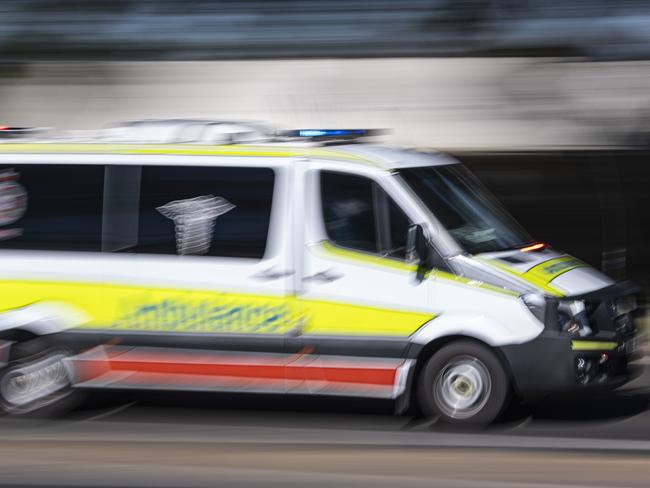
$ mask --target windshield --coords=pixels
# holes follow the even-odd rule
[[[418,167],[399,170],[398,174],[404,179],[447,230],[468,253],[475,254],[521,247],[532,242],[532,238],[527,233],[467,168],[460,164]]]

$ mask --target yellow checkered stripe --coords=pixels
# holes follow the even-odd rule
[[[551,259],[541,263],[524,272],[520,272],[509,266],[494,259],[482,259],[483,262],[519,278],[543,290],[553,296],[561,297],[565,294],[551,284],[551,282],[560,275],[576,268],[588,266],[587,264],[571,256],[562,256],[562,257]]]
[[[241,294],[199,289],[179,289],[124,286],[94,283],[31,281],[0,281],[0,313],[41,302],[63,303],[88,319],[79,328],[163,332],[204,333],[285,334],[298,327],[304,334],[331,335],[354,335],[407,337],[434,317],[433,313],[330,301],[298,299],[295,295],[279,296],[252,294]],[[65,317],[57,317],[65,323]]]
[[[599,351],[612,350],[618,348],[618,343],[610,341],[583,341],[575,340],[571,342],[572,350],[577,351]]]
[[[382,267],[409,273],[415,273],[417,266],[395,258],[385,257],[368,253],[343,248],[328,241],[323,241],[312,248],[318,253],[374,267]],[[516,297],[520,295],[516,292],[476,280],[472,280],[440,270],[433,270],[426,277],[433,276],[437,279],[445,280],[459,285],[477,288],[484,290],[508,295]]]

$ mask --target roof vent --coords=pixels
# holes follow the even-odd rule
[[[263,128],[253,124],[234,122],[194,119],[147,119],[116,124],[104,130],[102,138],[115,142],[152,143],[164,144],[189,143],[212,145],[246,143],[270,140]]]
[[[25,138],[32,137],[45,131],[49,128],[34,128],[22,127],[0,126],[0,140],[5,139],[12,139]]]

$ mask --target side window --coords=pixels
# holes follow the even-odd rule
[[[392,257],[399,258],[403,260],[406,259],[406,244],[409,227],[412,223],[397,204],[390,200],[388,196],[384,194],[388,200],[388,216],[390,227],[390,240],[388,245],[386,254]]]
[[[262,258],[265,252],[271,212],[274,184],[274,172],[271,168],[143,166],[141,172],[137,244],[129,250],[142,253],[219,256]]]
[[[332,242],[343,247],[375,253],[379,251],[377,236],[376,217],[373,195],[373,183],[370,179],[339,173],[321,172],[321,190],[323,217],[328,237]]]
[[[57,250],[80,251],[99,251],[101,247],[102,221],[102,203],[104,167],[100,165],[48,165],[44,164],[24,165],[7,165],[0,167],[0,248],[7,249]]]
[[[395,202],[373,181],[365,177],[341,173],[322,171],[321,176],[321,199],[323,217],[328,239],[339,246],[401,259],[405,259],[406,239],[410,222],[408,218]]]

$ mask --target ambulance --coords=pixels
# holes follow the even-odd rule
[[[120,135],[79,140],[5,137],[0,144],[0,408],[9,415],[23,415],[63,406],[76,392],[103,389],[157,390],[363,397],[393,399],[397,413],[415,410],[449,423],[487,424],[497,418],[511,399],[528,400],[555,393],[618,387],[627,381],[637,345],[634,321],[638,289],[626,283],[617,283],[584,262],[531,237],[463,164],[444,154],[378,146],[367,142],[368,130],[307,129],[262,135],[244,124],[176,120],[180,141],[166,132],[165,144],[128,132],[138,124],[120,125]]]

